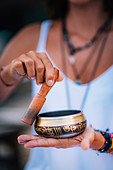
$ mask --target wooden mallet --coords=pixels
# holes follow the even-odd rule
[[[55,68],[54,67],[55,71],[55,81],[53,85],[52,86],[48,86],[45,81],[44,83],[43,83],[40,90],[38,94],[35,95],[29,106],[22,119],[23,122],[29,125],[32,125],[34,121],[35,120],[37,115],[41,109],[46,99],[46,96],[55,83],[59,75],[59,70]]]

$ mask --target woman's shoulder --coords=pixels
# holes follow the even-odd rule
[[[33,23],[23,27],[23,28],[19,30],[13,38],[12,41],[15,41],[17,43],[19,39],[19,42],[23,44],[24,46],[27,45],[29,45],[27,46],[31,48],[29,49],[35,50],[36,50],[36,49],[40,35],[41,26],[42,22],[37,22],[38,23]],[[44,23],[50,21],[48,20],[44,21],[43,22]]]
[[[40,33],[40,29],[41,23],[35,23],[24,27],[17,32],[12,38],[7,45],[3,52],[1,56],[1,62],[5,63],[7,58],[7,64],[13,60],[13,59],[18,57],[22,54],[27,53],[29,51],[33,50],[35,51],[37,46]]]
[[[37,43],[39,38],[40,32],[41,23],[35,23],[28,25],[23,27],[23,28],[18,31],[14,37],[14,39],[18,41],[18,39],[24,43],[24,44],[28,44],[28,42],[32,49],[33,47],[34,49],[35,44]]]
[[[46,20],[42,22],[33,23],[23,27],[23,28],[19,30],[19,33],[18,31],[16,35],[23,35],[24,33],[24,37],[26,34],[27,36],[31,36],[35,34],[40,34],[40,30],[42,23],[49,23],[52,21],[48,20]],[[29,35],[29,33],[30,33],[30,34]]]
[[[36,51],[39,40],[41,27],[42,22],[37,22],[39,23],[35,23],[25,26],[17,32],[9,42],[4,50],[2,54],[1,59],[2,62],[6,61],[7,58],[7,63],[12,62],[10,61],[14,59],[15,58],[16,58],[22,54],[27,53],[29,51]],[[48,21],[50,21],[48,20],[46,21],[44,21],[44,23]]]
[[[20,29],[18,33],[17,31],[17,35],[20,34],[28,34],[26,35],[31,36],[29,34],[30,32],[33,36],[34,33],[39,33],[40,29],[42,23],[40,22],[36,22],[38,23],[33,23],[25,26],[21,29]]]

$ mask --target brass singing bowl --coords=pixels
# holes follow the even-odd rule
[[[80,134],[85,131],[86,125],[86,120],[83,113],[79,110],[60,110],[62,111],[49,112],[43,113],[38,115],[35,122],[34,127],[36,132],[41,136],[45,137],[60,138],[67,138],[79,135]]]

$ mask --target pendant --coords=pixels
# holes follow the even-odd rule
[[[76,56],[71,55],[70,54],[69,59],[70,64],[74,64],[76,60],[75,57]]]
[[[76,81],[74,82],[78,85],[81,85],[82,83],[81,79],[80,81],[80,76],[78,74],[76,77]]]
[[[76,85],[82,85],[82,82],[80,80],[76,80],[75,84],[76,82]]]

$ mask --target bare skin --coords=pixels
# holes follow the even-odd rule
[[[27,27],[20,31],[12,40],[8,45],[4,51],[1,58],[0,63],[0,67],[5,66],[5,70],[2,71],[1,74],[2,79],[8,84],[14,83],[14,86],[6,87],[0,80],[0,102],[4,101],[12,92],[24,77],[31,79],[36,79],[36,83],[39,84],[43,82],[45,77],[46,83],[51,86],[54,81],[54,70],[52,65],[45,53],[36,53],[37,46],[40,32],[40,24],[35,24]],[[103,11],[102,4],[101,0],[97,1],[91,0],[81,0],[81,4],[76,0],[70,0],[70,9],[66,19],[67,30],[68,30],[71,42],[76,46],[82,46],[90,40],[95,34],[98,28],[104,23],[108,16],[108,14]],[[41,147],[57,147],[61,148],[75,146],[81,146],[85,151],[89,148],[98,149],[102,146],[104,142],[104,138],[99,132],[95,132],[92,128],[86,128],[85,132],[80,136],[69,139],[48,139],[42,138],[38,136],[27,135],[23,135],[18,138],[18,142],[21,143],[26,142],[25,147],[28,148],[43,146]],[[64,68],[62,60],[62,54],[61,50],[62,44],[65,52],[65,56],[66,64],[68,72],[67,72],[66,76],[75,82],[75,76],[73,73],[72,68],[70,64],[68,59],[69,55],[67,46],[62,37],[62,23],[59,19],[58,21],[54,21],[49,31],[47,42],[46,49],[51,58],[61,71],[64,72]],[[94,47],[96,52],[92,56],[91,60],[81,77],[82,83],[88,83],[96,60],[99,49],[105,34],[103,33],[100,40],[98,42],[98,48],[96,48],[96,43],[91,47],[76,54],[76,66],[79,73],[81,69],[88,56],[91,52]],[[107,70],[113,63],[113,50],[112,46],[113,42],[113,27],[109,34],[109,36],[105,48],[100,61],[99,66],[93,79],[95,79]],[[58,81],[62,81],[64,76],[59,75]]]
[[[47,138],[41,137],[37,135],[36,136],[30,135],[22,135],[18,137],[18,143],[24,143],[24,147],[26,148],[43,147],[49,147],[64,148],[68,148],[78,146],[82,146],[80,147],[84,150],[88,150],[90,148],[94,149],[98,149],[102,147],[105,141],[102,137],[100,133],[95,131],[90,127],[87,127],[85,131],[80,135],[79,135],[76,137],[63,139],[59,139]]]

